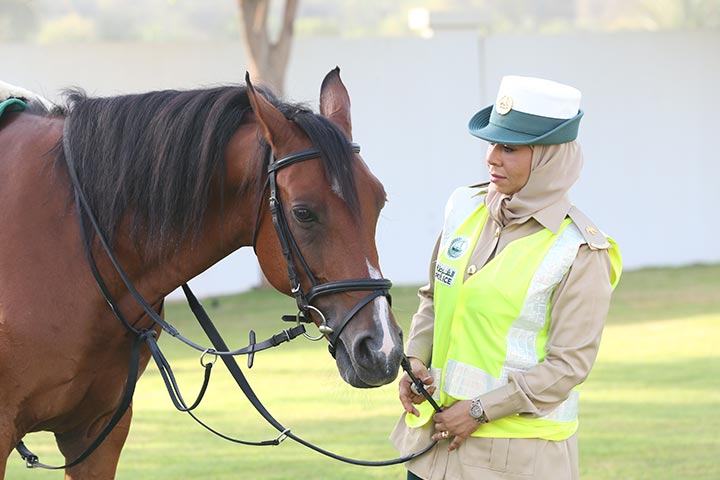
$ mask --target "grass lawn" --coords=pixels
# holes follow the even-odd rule
[[[617,289],[597,363],[582,392],[580,430],[582,479],[720,479],[720,271],[720,265],[626,271]],[[278,447],[247,447],[226,442],[205,431],[187,415],[175,412],[153,363],[138,384],[133,425],[118,470],[118,479],[333,479],[404,478],[403,466],[379,468],[356,467],[330,460],[288,440]],[[256,356],[254,368],[245,372],[262,401],[280,422],[310,441],[344,455],[373,460],[394,458],[396,454],[387,437],[400,413],[395,384],[372,390],[355,390],[342,382],[324,345],[300,339]],[[246,345],[248,332],[253,327],[261,340],[281,330],[280,315],[294,312],[294,301],[271,291],[259,291],[203,301],[229,344],[235,348]],[[227,434],[250,440],[265,440],[278,435],[252,408],[219,362],[206,397],[197,415]],[[160,342],[175,371],[186,400],[193,401],[203,374],[196,354],[165,334]],[[397,287],[393,288],[394,312],[406,331],[416,304],[415,287]],[[167,317],[185,335],[207,345],[184,305],[170,304]],[[25,441],[44,463],[62,463],[49,433],[30,434]],[[6,479],[62,479],[62,472],[27,471],[16,454],[10,456]]]

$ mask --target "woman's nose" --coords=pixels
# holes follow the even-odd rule
[[[490,145],[487,152],[486,161],[488,165],[500,165],[500,156],[497,150],[498,145]]]

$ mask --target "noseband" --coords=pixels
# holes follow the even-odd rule
[[[320,316],[319,332],[323,335],[309,339],[317,340],[325,336],[329,342],[329,352],[335,357],[336,346],[343,331],[352,318],[365,306],[379,296],[384,296],[391,302],[389,290],[393,283],[388,279],[360,278],[356,279],[333,281],[320,284],[305,260],[288,224],[283,208],[277,183],[277,172],[285,167],[308,160],[321,158],[320,149],[312,148],[294,153],[276,160],[272,152],[269,153],[268,174],[263,193],[269,189],[269,208],[276,234],[288,267],[288,274],[291,290],[296,300],[300,315],[283,317],[284,320],[310,323],[312,318],[311,311]],[[367,295],[354,306],[337,325],[331,326],[320,309],[312,304],[320,296],[350,291],[370,291]],[[300,265],[312,285],[307,294],[302,287],[295,258]],[[262,211],[263,202],[260,202],[253,242],[255,248]],[[360,146],[352,142],[351,147],[354,153],[360,153]]]

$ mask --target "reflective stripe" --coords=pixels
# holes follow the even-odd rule
[[[569,422],[577,420],[578,417],[579,391],[574,389],[570,393],[569,397],[562,403],[547,415],[539,418],[545,420],[549,420],[559,422]]]
[[[447,363],[443,386],[444,392],[453,397],[467,399],[472,398],[504,386],[508,383],[507,378],[496,378],[481,369],[450,359]],[[541,419],[562,422],[570,422],[576,420],[578,416],[579,390],[572,390],[568,398],[551,412],[547,415],[540,417]],[[438,380],[440,369],[432,368],[431,374]],[[437,397],[437,392],[433,397]]]
[[[432,395],[433,399],[439,402],[441,401],[440,396],[440,385],[443,372],[441,368],[430,367],[429,373],[433,378],[434,380],[430,386],[436,387],[435,391]]]
[[[456,189],[446,204],[444,224],[440,244],[440,251],[444,250],[458,228],[484,203],[484,196],[477,194],[478,190],[470,187],[466,187]]]
[[[464,399],[469,399],[490,391],[507,384],[507,378],[503,379],[496,378],[479,368],[452,359],[448,359],[444,378],[443,387],[444,392],[455,398]]]
[[[538,335],[545,325],[548,307],[552,293],[572,264],[577,254],[579,245],[584,243],[584,238],[574,223],[570,223],[562,232],[547,253],[534,275],[519,315],[509,330],[507,337],[507,351],[506,358],[500,378],[507,379],[509,372],[518,371],[525,371],[538,363],[536,344]]]
[[[574,261],[579,247],[585,240],[575,224],[570,223],[561,233],[548,252],[534,274],[518,318],[513,323],[506,336],[507,344],[506,358],[501,370],[501,378],[496,378],[479,368],[459,362],[451,358],[447,360],[443,381],[443,391],[454,398],[468,399],[508,384],[508,375],[512,372],[525,372],[539,363],[536,345],[539,334],[545,326],[548,306],[553,292]],[[574,421],[577,417],[579,391],[573,390],[567,400],[542,419],[564,422]]]

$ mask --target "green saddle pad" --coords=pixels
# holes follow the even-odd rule
[[[10,98],[0,103],[0,116],[1,118],[5,111],[11,112],[14,111],[20,111],[26,108],[26,103],[19,99],[15,98]]]

